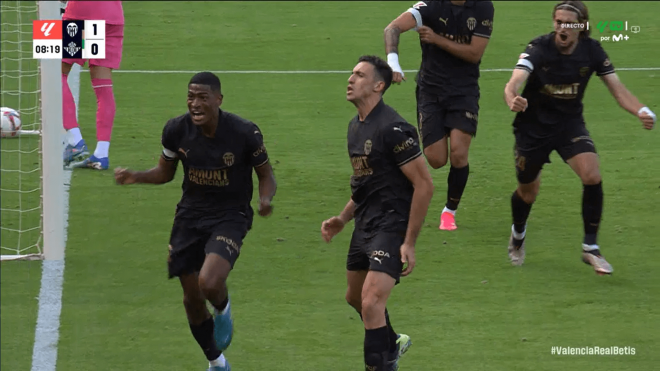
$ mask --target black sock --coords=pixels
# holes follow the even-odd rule
[[[376,329],[365,330],[364,353],[364,359],[367,371],[385,371],[388,359],[388,337],[389,339],[388,330],[388,326],[384,326]]]
[[[602,182],[595,185],[583,185],[582,213],[585,237],[584,238],[584,244],[591,245],[595,245],[597,242],[597,235],[602,214],[603,206],[603,197]]]
[[[514,229],[517,233],[523,233],[525,230],[527,222],[527,219],[530,213],[532,205],[525,202],[519,195],[517,191],[514,191],[511,197],[511,205],[513,221]],[[524,238],[519,240],[513,239],[521,243]]]
[[[193,335],[209,361],[216,360],[221,354],[221,352],[216,345],[213,333],[214,331],[214,322],[212,317],[210,317],[197,326],[190,324],[190,328]]]
[[[447,200],[446,207],[451,210],[457,210],[460,200],[462,196],[468,180],[469,172],[469,165],[464,166],[466,167],[461,168],[457,168],[453,166],[450,167],[448,178]]]
[[[385,311],[386,324],[388,329],[389,335],[389,353],[391,354],[396,352],[397,350],[397,344],[396,339],[397,341],[398,334],[394,331],[390,321],[389,315],[387,309]]]
[[[227,296],[221,304],[217,307],[214,308],[221,312],[227,307],[229,301],[229,297],[227,294]]]

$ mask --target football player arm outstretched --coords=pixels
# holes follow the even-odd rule
[[[384,30],[384,37],[387,59],[388,63],[394,72],[392,82],[397,84],[406,80],[402,69],[400,66],[398,58],[398,50],[400,34],[410,30],[417,26],[417,22],[413,14],[408,11],[406,11],[391,22]]]
[[[175,153],[166,154],[170,150],[164,150],[156,167],[145,171],[134,171],[124,168],[116,168],[114,172],[116,183],[120,185],[124,185],[141,183],[152,184],[164,184],[172,181],[176,173],[178,162],[179,161]]]
[[[526,99],[519,95],[520,89],[528,78],[530,74],[529,72],[523,69],[514,69],[511,77],[504,90],[504,98],[507,105],[512,112],[521,112],[526,110],[528,103]]]
[[[330,242],[334,236],[341,232],[343,228],[349,221],[353,219],[356,207],[354,202],[351,198],[341,213],[337,216],[332,217],[326,220],[322,224],[321,232],[323,238],[326,242]]]
[[[407,265],[402,273],[402,277],[411,273],[415,265],[415,245],[420,232],[432,198],[434,189],[432,179],[423,156],[420,156],[401,166],[400,169],[413,185],[414,189],[411,205],[411,209],[404,243],[401,247],[401,258],[403,263]]]
[[[620,80],[616,73],[611,73],[601,76],[601,79],[607,87],[612,95],[620,106],[624,109],[637,117],[642,123],[645,129],[649,130],[653,129],[656,119],[656,115],[645,105],[639,102],[638,98],[631,93]]]

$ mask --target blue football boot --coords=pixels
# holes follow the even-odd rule
[[[107,170],[109,167],[109,158],[107,157],[102,158],[98,158],[93,155],[88,158],[82,161],[74,163],[69,166],[72,168],[86,168],[98,170]]]
[[[68,144],[65,149],[63,155],[63,161],[65,165],[69,165],[71,162],[78,161],[82,160],[85,156],[89,155],[89,151],[83,138],[74,146]]]
[[[229,346],[232,340],[233,336],[233,319],[231,313],[230,301],[228,301],[226,308],[220,313],[216,308],[214,311],[214,336],[216,344],[221,351],[225,351]]]

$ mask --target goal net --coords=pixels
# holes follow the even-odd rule
[[[63,201],[61,135],[62,128],[61,105],[60,61],[54,60],[43,61],[32,59],[32,21],[40,19],[60,19],[60,2],[46,1],[4,1],[0,3],[1,26],[0,41],[1,58],[0,65],[1,101],[3,114],[2,133],[0,141],[0,247],[2,260],[31,259],[42,259],[53,234],[59,239],[64,233],[47,227],[56,227],[58,223],[53,224],[54,218],[62,219]],[[19,117],[7,113],[7,108],[17,112]],[[63,244],[57,242],[58,249],[63,249]],[[59,169],[53,167],[57,162]]]

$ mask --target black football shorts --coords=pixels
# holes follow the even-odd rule
[[[243,214],[238,212],[225,215],[216,219],[202,221],[179,218],[175,218],[170,237],[168,263],[169,278],[187,274],[196,273],[201,270],[207,254],[213,253],[219,255],[230,263],[233,268],[239,256],[243,241],[251,227],[251,221]]]
[[[422,139],[422,145],[426,147],[441,140],[446,136],[450,135],[451,130],[458,129],[475,137],[477,131],[479,104],[478,106],[479,97],[478,93],[471,96],[439,97],[436,95],[422,92],[418,86],[416,93],[417,107],[417,120],[418,126]]]
[[[401,260],[400,248],[405,239],[405,232],[387,232],[383,231],[367,232],[361,229],[356,228],[353,233],[347,257],[347,270],[352,271],[369,270],[383,272],[391,276],[398,282],[403,268],[403,264]]]
[[[517,178],[519,183],[524,184],[528,184],[535,181],[545,164],[550,163],[550,155],[554,149],[565,162],[577,155],[583,153],[597,153],[594,142],[584,124],[577,124],[566,127],[550,138],[538,139],[533,136],[529,129],[522,130],[518,129],[514,130],[515,138],[514,153]]]

